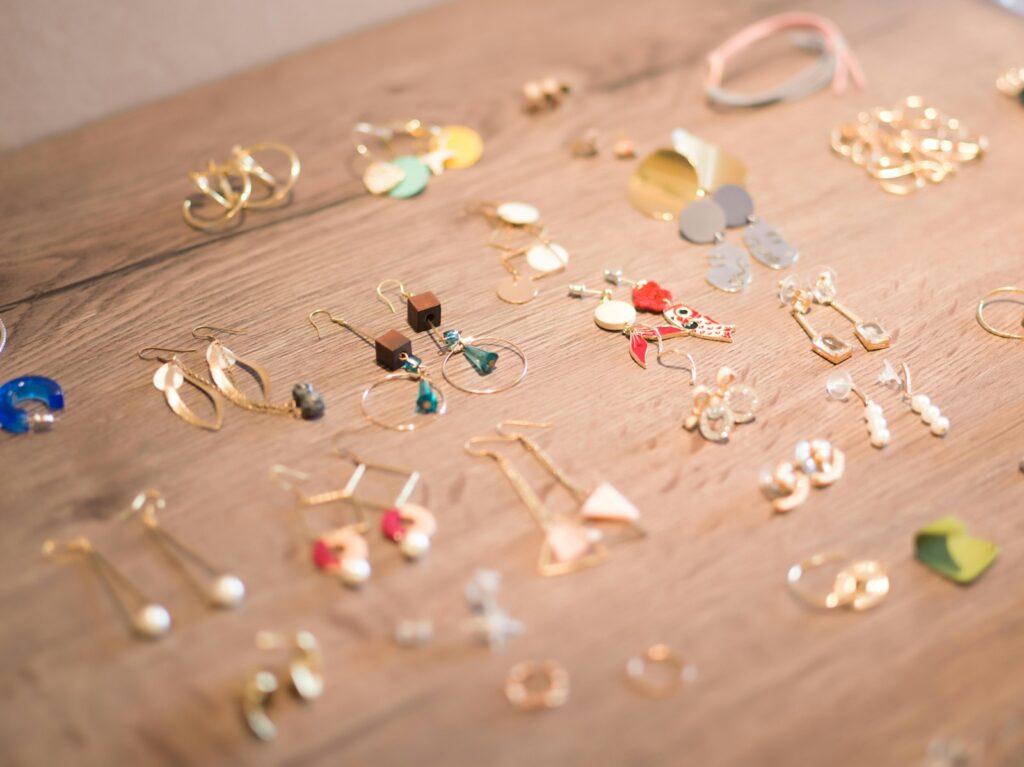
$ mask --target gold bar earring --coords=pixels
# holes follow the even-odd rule
[[[812,291],[814,302],[830,307],[854,325],[854,333],[866,350],[873,351],[888,348],[891,344],[891,336],[877,320],[864,321],[854,312],[837,301],[837,279],[835,273],[830,269],[826,268],[819,273]]]
[[[86,537],[79,537],[62,544],[51,539],[43,543],[42,552],[44,556],[54,558],[66,556],[83,556],[101,579],[122,615],[137,635],[149,639],[159,639],[170,631],[172,625],[171,616],[165,607],[151,600],[105,557],[97,551]],[[125,598],[125,594],[138,606],[132,611]]]
[[[814,302],[814,297],[810,291],[797,287],[796,279],[791,276],[780,281],[779,297],[782,304],[789,307],[791,316],[811,340],[813,351],[833,364],[839,364],[852,356],[852,348],[832,333],[820,333],[811,326],[806,317]]]
[[[225,609],[238,607],[244,600],[246,592],[244,584],[237,576],[220,571],[194,549],[170,533],[159,524],[157,511],[166,508],[165,497],[157,490],[150,489],[138,494],[123,516],[141,513],[141,522],[164,552],[170,562],[212,606]],[[184,564],[186,560],[205,572],[208,577],[206,583]]]

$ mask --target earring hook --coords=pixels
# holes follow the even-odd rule
[[[516,437],[505,435],[498,436],[478,436],[469,438],[463,445],[465,451],[470,455],[476,457],[486,457],[501,461],[505,459],[496,451],[479,448],[476,448],[476,445],[487,443],[506,443],[516,441]]]
[[[403,283],[399,280],[394,278],[387,278],[379,283],[376,289],[376,293],[379,299],[387,304],[392,313],[397,313],[391,300],[386,297],[383,293],[386,285],[388,288],[397,287],[401,296],[407,299],[410,295],[406,290]]]
[[[324,309],[316,309],[307,316],[308,321],[314,328],[316,332],[318,340],[321,339],[321,334],[319,328],[313,318],[320,314],[326,315],[330,322],[337,324],[343,327],[347,327],[347,324],[343,318],[335,318],[333,314],[328,310]]]
[[[697,367],[694,357],[689,353],[685,353],[678,349],[670,348],[664,348],[661,336],[659,333],[658,340],[659,347],[657,356],[660,363],[662,355],[670,355],[674,354],[687,357],[690,367],[690,385],[695,386],[697,379]]]
[[[142,348],[137,354],[138,358],[148,361],[156,360],[167,363],[171,359],[155,354],[151,356],[147,356],[146,352],[168,352],[173,354],[184,353],[191,353],[197,351],[196,349],[177,349],[166,347],[151,346]]]
[[[225,328],[208,325],[198,325],[192,329],[192,333],[193,337],[199,340],[213,341],[217,339],[210,333],[203,335],[198,335],[198,332],[202,330],[232,334],[246,334],[248,331],[244,329],[237,329]]]

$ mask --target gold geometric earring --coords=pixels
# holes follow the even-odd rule
[[[854,325],[854,333],[866,350],[873,351],[888,348],[891,344],[891,336],[877,320],[864,321],[852,311],[836,301],[837,289],[837,277],[831,269],[825,268],[819,273],[812,290],[815,302],[824,306],[830,307]]]
[[[263,367],[253,362],[243,359],[227,348],[213,334],[199,334],[200,330],[237,334],[247,331],[201,325],[193,328],[192,334],[196,339],[210,342],[205,355],[214,385],[230,401],[238,407],[253,412],[287,415],[305,420],[316,420],[324,414],[325,406],[322,398],[309,382],[297,383],[292,390],[292,401],[284,404],[269,403],[270,381],[269,376]],[[232,371],[236,366],[244,369],[256,380],[261,392],[261,400],[252,400],[240,390],[234,380]]]
[[[50,539],[43,544],[42,551],[44,556],[55,558],[63,556],[84,556],[103,582],[119,610],[136,634],[146,639],[159,639],[170,631],[172,623],[170,614],[165,607],[151,600],[122,573],[113,566],[108,559],[98,552],[87,538],[79,537],[62,544]],[[128,607],[124,597],[125,592],[139,606],[133,610]]]
[[[212,606],[220,608],[233,608],[241,605],[246,593],[244,583],[236,576],[219,571],[197,552],[159,525],[157,510],[166,507],[165,497],[157,490],[150,489],[137,495],[129,508],[122,516],[126,516],[141,512],[141,522],[173,564]],[[188,560],[206,572],[208,579],[207,584],[198,578],[185,566],[184,560]]]
[[[812,350],[820,356],[833,364],[839,364],[852,356],[852,347],[831,333],[820,333],[811,326],[806,317],[815,302],[813,292],[798,287],[796,278],[791,275],[779,282],[779,298],[782,306],[789,306],[791,315],[812,342]]]
[[[148,361],[155,360],[163,363],[153,376],[153,385],[164,394],[167,403],[174,413],[188,423],[199,428],[215,431],[221,429],[223,414],[220,397],[213,384],[187,368],[177,355],[196,351],[192,349],[185,350],[160,347],[146,347],[138,352],[138,358]],[[203,394],[212,403],[214,410],[214,417],[208,420],[200,418],[184,401],[180,392],[186,382]],[[158,352],[170,352],[172,356],[162,356]],[[146,356],[152,351],[152,356]]]

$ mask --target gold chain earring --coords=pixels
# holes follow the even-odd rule
[[[192,334],[196,339],[209,341],[205,357],[215,386],[227,399],[240,408],[253,412],[285,415],[306,420],[317,420],[324,414],[325,406],[322,398],[316,391],[311,383],[305,382],[294,384],[292,391],[292,401],[281,404],[269,402],[270,382],[269,375],[262,366],[240,357],[226,347],[212,332],[243,334],[248,331],[201,325],[193,328]],[[244,369],[255,379],[260,389],[261,399],[252,400],[239,389],[234,379],[233,370],[237,367]],[[199,334],[201,330],[213,331],[205,334]]]
[[[46,541],[42,548],[43,555],[52,558],[82,556],[87,561],[101,579],[122,615],[137,635],[147,639],[159,639],[170,631],[172,623],[170,614],[165,607],[151,600],[105,557],[84,537],[79,537],[62,544],[53,540]],[[137,605],[134,609],[128,606],[129,601]]]
[[[218,431],[222,427],[223,413],[220,397],[213,383],[189,369],[177,355],[191,352],[195,349],[173,349],[161,347],[146,347],[138,352],[138,358],[148,361],[154,360],[163,363],[155,372],[152,380],[155,388],[163,393],[168,405],[174,413],[191,425],[213,431]],[[198,390],[213,404],[214,416],[211,420],[200,418],[185,402],[181,395],[181,388],[187,383]],[[160,352],[168,352],[171,356],[160,355]]]
[[[157,512],[165,508],[166,504],[164,497],[158,490],[150,489],[138,494],[123,516],[139,513],[142,524],[161,548],[170,561],[185,577],[188,581],[212,606],[220,608],[234,608],[241,604],[245,596],[245,585],[239,577],[220,571],[194,549],[169,532],[159,524]],[[208,577],[206,582],[199,578],[184,564],[185,559],[205,572]]]

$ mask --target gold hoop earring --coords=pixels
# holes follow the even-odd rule
[[[984,296],[979,302],[976,314],[977,321],[985,331],[998,337],[1013,340],[1024,340],[1024,334],[1014,334],[999,330],[993,326],[985,319],[984,311],[988,304],[993,302],[992,296],[1004,294],[1024,294],[1024,288],[1012,286],[1004,286],[991,291]],[[1024,319],[1022,319],[1021,325],[1024,326]]]
[[[248,175],[260,181],[267,189],[269,193],[266,197],[248,199],[245,205],[246,209],[263,210],[275,208],[287,203],[301,172],[301,164],[295,151],[283,143],[272,142],[260,142],[247,147],[234,146],[231,150],[236,167]],[[281,153],[288,162],[288,176],[282,183],[253,158],[254,153],[267,151]]]
[[[155,360],[163,363],[155,372],[152,380],[155,388],[163,393],[167,404],[175,414],[187,423],[206,430],[217,431],[222,427],[223,411],[219,394],[213,383],[195,373],[185,366],[177,355],[197,351],[193,349],[173,349],[162,347],[146,347],[138,352],[137,357],[147,361]],[[202,419],[183,401],[180,391],[185,383],[190,384],[208,398],[214,409],[214,419]],[[172,356],[161,356],[158,352],[170,352]],[[146,355],[151,352],[155,353],[151,356]]]

